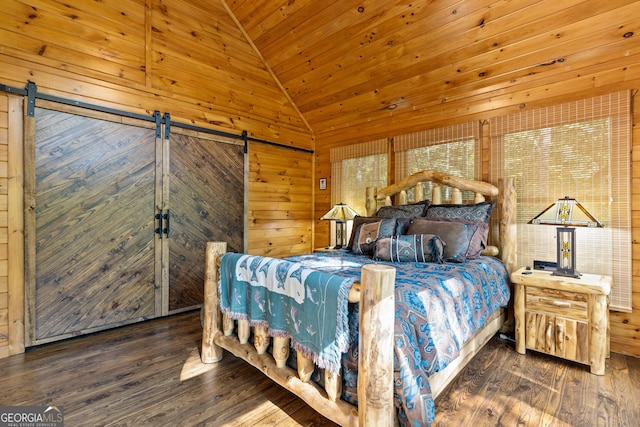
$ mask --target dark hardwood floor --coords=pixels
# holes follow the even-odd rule
[[[227,353],[221,364],[205,365],[199,361],[201,330],[198,311],[181,314],[30,349],[24,354],[0,360],[0,405],[63,405],[66,426],[334,426],[289,392],[265,379],[257,370]],[[593,376],[585,366],[530,352],[526,355],[516,354],[513,343],[495,336],[437,402],[436,426],[640,426],[640,359],[613,354],[607,362],[606,376]]]

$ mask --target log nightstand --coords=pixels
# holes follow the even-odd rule
[[[516,344],[516,350],[523,355],[529,349],[590,365],[592,374],[605,375],[605,358],[609,357],[609,316],[608,297],[612,284],[612,277],[585,273],[579,278],[555,276],[548,271],[536,270],[528,270],[521,268],[510,275],[515,288],[514,305]]]

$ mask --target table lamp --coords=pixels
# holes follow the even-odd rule
[[[553,275],[580,278],[580,273],[576,270],[575,231],[575,226],[588,227],[603,227],[602,223],[596,219],[575,199],[565,196],[565,198],[557,200],[535,217],[527,223],[534,224],[554,225],[559,226],[557,229],[557,265]]]
[[[344,203],[338,203],[332,207],[329,211],[320,218],[320,220],[330,220],[336,222],[336,244],[335,248],[338,249],[347,245],[346,237],[346,221],[354,219],[357,214],[358,213]]]

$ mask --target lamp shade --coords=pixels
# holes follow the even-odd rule
[[[352,208],[342,203],[338,203],[332,207],[329,211],[320,218],[322,220],[331,220],[336,222],[336,242],[335,249],[341,248],[347,244],[346,239],[346,222],[354,219],[357,214]]]
[[[320,220],[332,220],[340,222],[345,222],[353,219],[359,214],[347,205],[342,203],[335,204],[331,209],[320,218]]]
[[[570,226],[597,227],[603,227],[603,224],[590,214],[576,199],[565,196],[565,198],[560,199],[553,203],[535,217],[529,221],[529,224],[536,224]]]

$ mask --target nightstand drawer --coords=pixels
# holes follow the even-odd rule
[[[547,313],[577,320],[582,320],[586,321],[588,318],[588,307],[587,296],[584,294],[564,291],[560,291],[553,289],[545,288],[527,287],[526,292],[525,311],[534,311]]]

